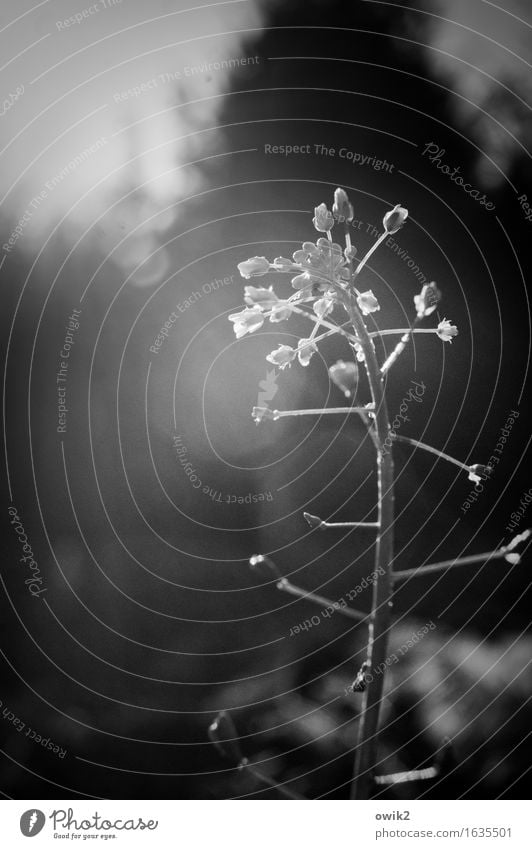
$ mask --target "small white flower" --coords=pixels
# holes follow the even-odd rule
[[[311,358],[313,354],[317,352],[317,346],[309,339],[300,339],[297,352],[299,361],[302,366],[308,366]]]
[[[363,315],[367,315],[373,312],[380,310],[380,306],[371,289],[366,292],[360,293],[357,297],[357,303]]]
[[[267,273],[270,268],[270,262],[264,257],[260,257],[256,256],[238,264],[238,270],[243,278],[248,279],[253,276],[261,276]]]
[[[443,319],[438,325],[437,330],[437,334],[442,341],[447,342],[452,342],[452,337],[458,335],[458,330],[456,326],[452,325],[447,319]]]
[[[334,219],[332,214],[327,207],[325,203],[322,203],[314,209],[315,214],[313,220],[313,225],[318,232],[327,232],[331,230],[334,225]]]
[[[313,279],[308,272],[304,272],[292,278],[291,283],[294,289],[303,289],[312,285]]]
[[[344,249],[344,253],[345,259],[349,262],[353,261],[355,258],[357,254],[357,250],[355,246],[351,245],[350,245]]]
[[[279,302],[278,298],[271,287],[267,288],[251,286],[245,286],[244,291],[244,301],[249,307],[258,306],[262,309],[269,309]]]
[[[228,319],[234,323],[234,331],[237,339],[242,338],[247,332],[251,333],[263,326],[264,318],[260,306],[253,307],[244,309],[242,312],[229,315]]]
[[[297,351],[291,347],[286,345],[280,345],[277,349],[266,356],[266,360],[283,370],[292,363],[296,356]]]
[[[318,317],[322,318],[330,314],[334,307],[334,302],[332,298],[323,297],[319,299],[314,302],[313,306],[313,310]]]
[[[384,230],[390,234],[396,233],[404,224],[408,216],[408,210],[397,204],[394,209],[385,214],[383,221]]]
[[[292,310],[287,300],[279,300],[272,308],[272,312],[270,316],[270,323],[277,323],[290,318],[292,314]]]

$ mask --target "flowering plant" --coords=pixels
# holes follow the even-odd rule
[[[371,611],[369,615],[350,608],[341,608],[341,613],[368,626],[367,658],[354,677],[350,692],[362,694],[352,791],[352,798],[371,798],[377,785],[387,783],[389,777],[376,775],[379,717],[383,694],[384,674],[379,674],[386,666],[388,633],[390,629],[394,585],[404,579],[490,558],[503,558],[513,564],[520,558],[514,548],[529,532],[493,552],[443,562],[412,570],[396,571],[392,570],[394,519],[394,443],[401,442],[431,453],[465,471],[471,481],[477,482],[491,473],[490,465],[466,463],[422,442],[396,433],[389,420],[384,379],[416,333],[432,334],[445,343],[457,336],[458,329],[445,318],[434,327],[420,327],[422,323],[434,314],[441,299],[441,293],[434,282],[425,285],[413,299],[415,312],[408,328],[368,330],[365,319],[381,311],[377,293],[358,287],[363,269],[381,243],[404,227],[409,212],[399,204],[383,216],[383,232],[360,261],[356,261],[357,251],[351,242],[349,226],[354,216],[353,207],[345,191],[337,187],[331,210],[322,202],[314,210],[313,225],[320,235],[315,242],[306,241],[288,258],[280,256],[271,261],[264,257],[254,257],[238,264],[241,275],[247,280],[272,274],[289,275],[292,292],[280,298],[270,286],[246,285],[244,291],[245,309],[229,316],[237,338],[258,331],[266,321],[276,323],[288,320],[294,314],[305,317],[314,325],[309,335],[300,339],[295,347],[281,344],[265,358],[281,371],[298,364],[308,368],[323,339],[337,334],[344,339],[350,359],[337,361],[329,367],[330,380],[352,401],[351,406],[293,410],[271,410],[267,407],[253,407],[252,415],[257,424],[287,416],[338,414],[358,414],[370,433],[377,455],[378,490],[377,495],[378,517],[376,522],[328,522],[307,513],[303,515],[311,528],[321,531],[341,527],[364,528],[376,533],[375,566]],[[278,588],[322,604],[331,602],[297,587],[281,576],[275,565],[267,556],[257,555],[250,560],[252,566],[264,566],[274,574]],[[380,363],[374,343],[375,337],[400,336],[392,352]],[[364,365],[370,397],[360,399],[359,363]],[[225,720],[215,720],[211,728],[212,739],[220,746],[220,728]],[[418,775],[411,771],[407,780],[420,780],[432,774],[430,769]],[[332,230],[336,227],[342,231],[343,245],[333,239]],[[246,758],[241,757],[236,766],[249,766]],[[286,795],[295,796],[278,787]]]

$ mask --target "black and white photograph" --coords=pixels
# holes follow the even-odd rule
[[[530,847],[526,811],[532,783],[532,502],[530,393],[532,229],[532,4],[525,0],[19,0],[0,8],[0,233],[3,552],[0,580],[0,832],[6,847],[109,840],[132,846],[267,847],[303,842],[311,849],[335,840],[351,845]]]

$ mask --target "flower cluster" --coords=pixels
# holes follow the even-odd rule
[[[345,191],[339,188],[335,190],[332,210],[323,202],[314,209],[313,226],[319,234],[316,242],[306,241],[288,258],[280,256],[271,261],[262,256],[256,256],[238,264],[239,273],[247,280],[272,273],[289,275],[293,292],[285,298],[279,298],[271,286],[246,285],[244,295],[245,309],[229,316],[237,338],[260,329],[268,319],[273,324],[289,319],[294,313],[312,320],[315,325],[310,335],[300,339],[295,347],[282,343],[265,358],[282,371],[297,361],[303,366],[308,366],[322,339],[336,332],[347,338],[358,362],[365,362],[366,354],[363,343],[350,333],[346,333],[333,317],[336,307],[348,313],[356,304],[362,319],[379,311],[380,303],[372,290],[359,291],[355,284],[364,265],[382,241],[402,228],[408,218],[408,210],[398,204],[383,216],[383,232],[354,269],[353,262],[357,252],[351,241],[348,225],[354,218],[354,210]],[[377,331],[369,335],[398,333],[407,335],[400,344],[404,348],[411,332],[435,333],[443,342],[451,342],[458,332],[457,328],[444,318],[434,330],[417,330],[417,324],[435,311],[442,296],[434,282],[423,285],[421,292],[414,297],[416,316],[410,329]],[[343,225],[345,247],[333,240],[332,231],[335,225]],[[329,372],[332,382],[340,372],[333,370]],[[317,335],[320,327],[328,328],[327,332]]]

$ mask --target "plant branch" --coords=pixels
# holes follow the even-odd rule
[[[274,780],[270,778],[252,764],[251,764],[244,758],[238,766],[238,770],[245,770],[251,774],[260,782],[268,787],[273,789],[286,798],[296,800],[300,800],[305,798],[289,790],[282,785],[277,784]]]
[[[416,316],[410,328],[405,333],[390,355],[388,357],[383,364],[380,370],[383,375],[390,369],[405,349],[412,336],[412,333],[416,331],[416,327],[421,319],[421,316]]]
[[[320,324],[333,332],[338,333],[344,336],[352,343],[359,343],[359,339],[343,329],[345,325],[336,325],[324,318],[319,318],[312,312],[305,310],[290,303],[289,306],[292,312],[303,316],[316,323]],[[269,312],[264,314],[268,317],[271,313]],[[275,313],[275,309],[271,312]],[[351,322],[347,322],[349,325]]]
[[[424,575],[447,570],[452,568],[484,562],[495,559],[503,559],[512,564],[517,564],[520,560],[520,555],[513,552],[511,546],[505,546],[493,551],[472,555],[460,558],[443,561],[412,569],[402,570],[392,573],[392,576],[394,584],[411,577],[422,577]]]
[[[375,784],[386,786],[410,782],[434,779],[438,777],[440,770],[436,765],[428,768],[407,771],[375,777]]]
[[[370,799],[374,789],[373,779],[377,755],[378,727],[383,693],[383,675],[376,674],[377,668],[386,661],[388,637],[391,619],[391,569],[393,557],[394,486],[392,451],[385,451],[384,446],[390,430],[389,419],[382,380],[374,346],[354,297],[350,292],[345,301],[356,334],[360,339],[375,412],[374,441],[377,449],[378,475],[379,532],[376,540],[375,563],[376,579],[373,585],[372,607],[368,638],[367,662],[369,671],[375,670],[364,694],[359,729],[351,794],[351,798]],[[361,268],[373,251],[369,251],[357,270]],[[384,239],[384,233],[372,250]]]
[[[387,329],[369,332],[369,336],[372,338],[390,335],[396,335],[412,333],[423,334],[438,334],[438,328],[399,328],[397,329]]]
[[[337,603],[329,599],[313,593],[308,592],[301,588],[293,584],[283,577],[274,561],[266,555],[253,555],[249,561],[251,567],[255,569],[260,566],[264,566],[268,572],[272,574],[276,580],[276,587],[280,590],[316,603],[325,607],[336,607]],[[338,607],[336,611],[349,618],[358,621],[362,621],[368,617],[368,614],[349,608]]]
[[[332,528],[352,528],[377,529],[380,527],[378,522],[360,522],[356,521],[340,522],[329,522],[304,511],[303,515],[308,524],[313,528],[318,528],[321,530]]]
[[[253,407],[253,416],[261,419],[266,418],[275,421],[283,417],[313,415],[342,414],[344,415],[354,413],[365,412],[372,407],[344,407],[322,408],[311,408],[296,410],[271,410],[267,407]]]
[[[289,582],[286,578],[282,578],[276,585],[278,589],[286,592],[290,594],[313,602],[323,607],[332,607],[339,613],[355,621],[360,622],[368,619],[369,614],[347,607],[337,607],[338,603],[320,595],[307,591]]]
[[[362,269],[373,254],[378,248],[383,241],[390,235],[388,231],[385,230],[366,254],[358,265],[354,273],[354,278],[356,278]]]
[[[469,473],[471,472],[471,467],[461,461],[456,459],[448,454],[434,447],[415,439],[401,435],[395,434],[394,440],[409,444],[416,448],[419,448],[438,457],[447,461],[448,462]]]

